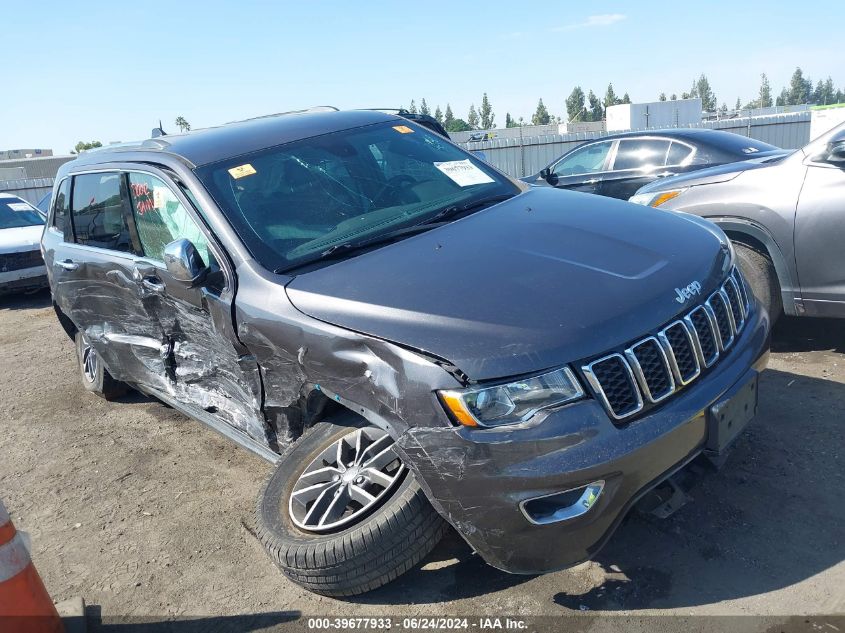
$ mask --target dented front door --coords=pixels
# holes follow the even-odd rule
[[[257,362],[238,341],[232,326],[233,277],[222,252],[200,221],[185,192],[164,173],[151,169],[147,171],[133,170],[126,173],[132,224],[143,256],[135,260],[133,277],[144,313],[143,318],[157,329],[160,362],[150,362],[144,385],[173,399],[193,413],[208,416],[237,430],[265,446],[273,443],[263,418],[261,382]],[[173,279],[163,262],[164,246],[181,238],[190,240],[196,247],[210,271],[206,279],[196,286]]]

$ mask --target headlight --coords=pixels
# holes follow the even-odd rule
[[[444,404],[458,422],[468,427],[489,427],[520,423],[526,420],[542,409],[572,401],[583,397],[584,393],[571,369],[567,367],[537,376],[531,377],[505,384],[476,389],[440,391],[439,396]]]
[[[657,207],[685,192],[686,188],[658,192],[637,194],[629,198],[629,202],[646,206]]]

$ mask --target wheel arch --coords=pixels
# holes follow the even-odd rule
[[[75,340],[75,335],[78,330],[77,326],[73,322],[67,315],[66,316],[55,301],[53,301],[52,305],[56,314],[60,324],[67,335],[71,340]]]
[[[791,315],[797,315],[796,302],[800,300],[800,289],[793,268],[788,262],[777,243],[769,232],[761,225],[741,218],[725,217],[708,217],[707,219],[718,225],[732,241],[744,244],[768,257],[773,264],[781,291],[784,313]]]

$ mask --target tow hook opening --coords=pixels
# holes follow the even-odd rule
[[[605,484],[605,480],[599,480],[581,487],[525,500],[520,503],[520,509],[528,521],[536,525],[542,525],[560,522],[573,519],[586,513],[594,506],[602,493]]]

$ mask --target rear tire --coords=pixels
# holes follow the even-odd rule
[[[108,371],[94,349],[89,344],[82,333],[78,331],[74,334],[78,362],[83,386],[86,390],[107,400],[111,400],[120,397],[128,391],[128,387],[125,383],[115,380]]]
[[[325,456],[342,440],[361,429],[379,432],[375,427],[362,427],[357,417],[350,415],[342,421],[323,422],[310,429],[287,450],[259,496],[256,512],[257,534],[273,561],[289,579],[312,592],[329,596],[352,596],[376,589],[409,570],[430,552],[441,539],[448,526],[432,507],[410,471],[403,464],[401,478],[397,476],[396,483],[375,494],[384,496],[369,511],[345,524],[320,532],[304,529],[293,522],[308,523],[309,516],[295,513],[290,497],[303,475],[311,471],[313,464],[326,464]]]
[[[778,320],[783,311],[781,289],[774,266],[768,256],[747,245],[735,242],[734,246],[740,268],[748,285],[760,303],[769,313],[772,325]]]

